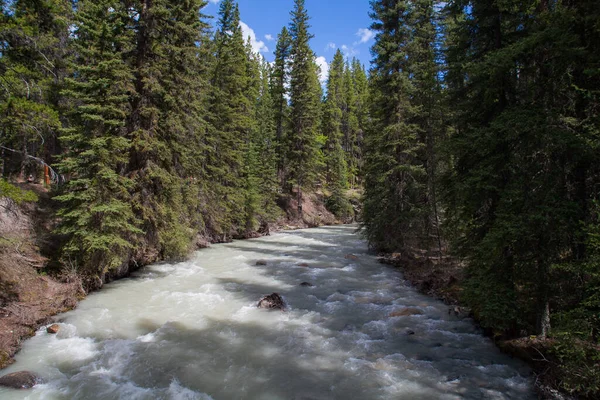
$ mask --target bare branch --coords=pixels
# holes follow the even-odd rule
[[[43,166],[48,167],[49,170],[51,175],[51,180],[57,184],[64,180],[64,178],[60,175],[48,164],[43,160],[42,159],[28,154],[24,154],[23,152],[13,149],[0,145],[0,148],[14,153],[25,155],[26,157],[35,161],[39,164]]]

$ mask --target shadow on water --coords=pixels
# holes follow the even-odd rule
[[[228,293],[222,295],[237,305],[228,315],[195,313],[195,321],[184,320],[158,323],[149,316],[131,320],[142,334],[135,339],[120,338],[92,339],[102,350],[84,366],[65,364],[59,366],[62,378],[51,383],[61,395],[52,399],[158,399],[187,398],[204,400],[198,393],[206,393],[215,400],[238,399],[304,399],[528,399],[523,390],[512,390],[509,376],[515,376],[516,370],[486,378],[488,369],[504,368],[505,359],[477,335],[478,331],[470,322],[454,320],[446,316],[442,305],[403,286],[401,274],[366,255],[366,245],[355,236],[356,226],[337,226],[313,230],[288,232],[267,238],[215,246],[214,252],[232,250],[231,254],[240,255],[246,277],[211,274],[209,283]],[[260,297],[278,291],[290,305],[287,312],[255,309]],[[133,279],[169,279],[173,265],[134,275]],[[197,393],[186,397],[175,397],[167,392],[174,382]],[[418,306],[419,315],[390,318],[390,311]],[[211,257],[210,251],[196,253],[200,267],[205,254]],[[283,236],[316,240],[293,240],[287,243]],[[301,287],[301,282],[311,282],[314,287]],[[258,260],[264,260],[267,265],[256,265]],[[198,301],[198,307],[208,307]]]
[[[116,381],[128,381],[140,388],[166,388],[175,380],[185,387],[200,392],[207,393],[215,399],[345,399],[394,398],[391,393],[387,396],[390,384],[385,375],[372,373],[369,368],[357,364],[355,369],[344,366],[344,348],[331,349],[314,342],[303,332],[297,332],[292,325],[289,330],[273,329],[250,322],[237,322],[208,319],[203,329],[192,329],[181,323],[171,322],[161,326],[150,326],[147,321],[142,322],[145,329],[155,332],[152,342],[132,344],[136,357],[128,360],[128,364]],[[427,387],[427,395],[418,395],[422,389],[418,383],[406,381],[405,385],[415,387],[404,391],[407,399],[440,399],[445,391],[432,387]],[[77,389],[81,399],[94,394],[92,387],[86,388],[87,379]],[[477,398],[477,392],[467,387],[468,383],[458,383],[465,386],[464,390],[457,387],[458,392],[472,393]],[[344,395],[335,394],[338,387],[344,387]],[[77,383],[77,376],[71,376],[71,382]],[[109,362],[114,355],[108,355],[104,362]],[[268,315],[277,311],[263,311]]]

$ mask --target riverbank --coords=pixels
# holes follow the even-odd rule
[[[73,309],[90,292],[100,289],[105,283],[127,277],[136,270],[150,264],[162,261],[157,255],[144,257],[104,276],[99,282],[97,277],[91,285],[88,278],[79,276],[74,266],[57,266],[55,257],[59,244],[53,232],[57,222],[54,211],[55,207],[46,188],[37,184],[22,184],[20,188],[35,192],[38,202],[17,204],[5,198],[0,198],[0,370],[12,364],[22,341],[33,336],[37,329],[51,322],[53,316]],[[267,227],[237,239],[254,238],[285,230],[293,230],[341,223],[326,209],[323,194],[311,193],[304,197],[303,214],[300,218],[296,213],[297,205],[294,199],[282,202],[282,217]],[[191,252],[221,241],[217,237],[199,235]]]
[[[477,321],[476,316],[466,307],[461,299],[461,294],[466,276],[464,264],[449,256],[429,255],[424,252],[384,254],[378,258],[381,263],[394,266],[401,270],[405,279],[413,286],[423,293],[443,301],[448,307],[448,312],[460,316],[471,316]],[[541,400],[553,400],[594,399],[581,394],[585,389],[586,382],[582,382],[582,387],[579,394],[573,397],[562,388],[567,368],[556,354],[557,340],[550,338],[542,341],[534,336],[515,338],[508,338],[487,330],[486,334],[492,338],[500,350],[513,357],[523,360],[531,367],[535,375],[535,388]]]
[[[74,308],[79,300],[85,296],[80,280],[76,275],[65,273],[59,277],[52,277],[43,272],[50,259],[42,255],[42,248],[49,244],[46,240],[49,232],[53,227],[49,215],[47,194],[40,185],[30,185],[30,190],[35,191],[39,198],[38,203],[24,203],[19,205],[7,198],[0,198],[0,369],[12,363],[14,354],[19,350],[21,341],[33,335],[38,328],[48,322],[51,316]]]

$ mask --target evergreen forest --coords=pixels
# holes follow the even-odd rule
[[[206,0],[0,0],[0,195],[30,201],[34,199],[11,184],[33,179],[49,186],[57,222],[56,268],[74,268],[82,275],[100,278],[126,266],[186,257],[201,236],[218,243],[265,233],[281,218],[302,219],[306,199],[315,192],[339,222],[358,221],[372,249],[380,253],[418,253],[459,263],[465,270],[460,296],[484,329],[497,338],[529,337],[545,344],[541,352],[559,366],[555,386],[588,399],[600,394],[600,4],[595,0],[371,0],[371,29],[375,35],[370,67],[336,52],[326,82],[321,85],[305,0],[294,0],[288,25],[281,28],[271,64],[252,50],[249,38],[243,36],[236,0],[221,0],[215,22],[205,15]]]

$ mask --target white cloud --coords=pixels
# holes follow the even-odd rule
[[[214,4],[220,3],[218,2],[221,0],[210,0],[208,1]]]
[[[321,83],[322,84],[323,84],[327,81],[329,73],[329,65],[327,62],[325,57],[321,56],[317,57],[316,57],[315,61],[318,66],[319,66],[320,70],[319,79]]]
[[[256,35],[253,29],[251,29],[248,25],[241,21],[240,22],[240,26],[242,30],[242,34],[245,41],[250,37],[251,44],[252,48],[255,53],[268,52],[269,50],[264,42],[257,39]]]
[[[355,35],[359,37],[359,41],[354,43],[357,44],[361,44],[369,42],[375,36],[375,32],[369,29],[364,28],[360,28]]]
[[[335,43],[331,42],[330,42],[327,44],[326,51],[329,50],[335,50],[337,46],[336,45]]]
[[[274,39],[274,37],[270,34],[266,34],[265,37],[266,40],[269,41],[273,41]]]
[[[360,53],[359,50],[358,50],[352,46],[344,45],[342,45],[341,48],[342,53],[343,53],[347,58],[356,56],[357,55]]]

